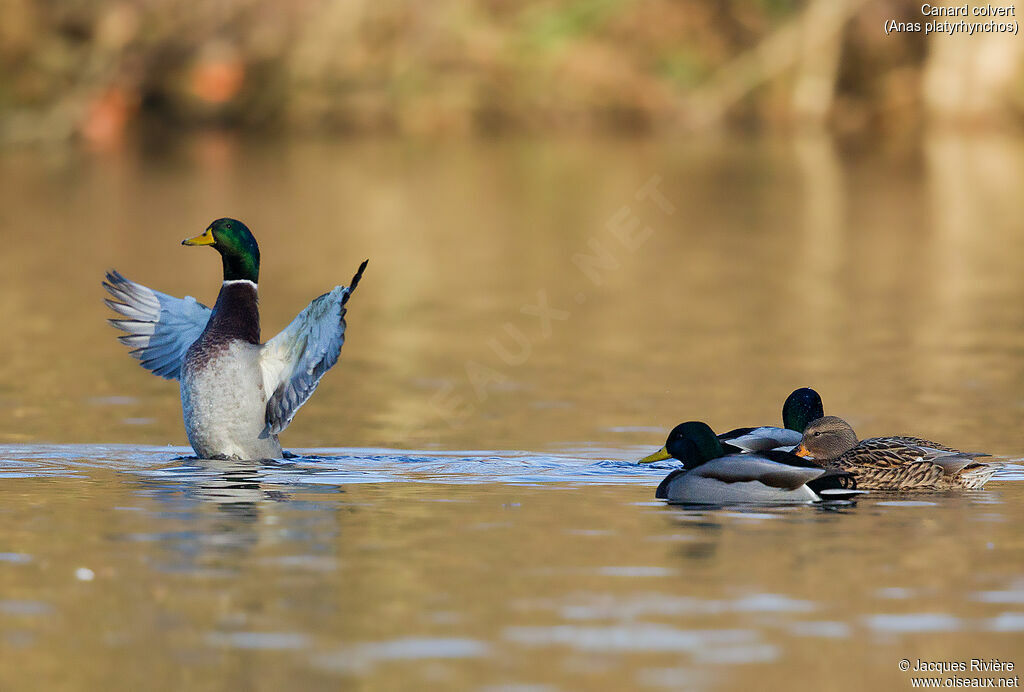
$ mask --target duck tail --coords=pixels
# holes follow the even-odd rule
[[[855,476],[851,472],[833,471],[806,483],[807,487],[824,500],[840,500],[849,499],[867,491],[858,490]]]
[[[344,306],[359,283],[368,264],[368,259],[365,259],[360,265],[357,271],[350,282],[345,295],[342,300],[342,306]]]
[[[816,492],[828,489],[857,489],[856,479],[852,473],[843,471],[831,471],[806,483],[807,486]]]
[[[867,494],[869,492],[865,490],[846,489],[826,488],[817,493],[822,501],[850,500],[859,495]]]
[[[1001,469],[1003,464],[987,462],[979,462],[966,466],[955,475],[955,483],[967,489],[981,489],[987,481],[991,479],[994,474]]]

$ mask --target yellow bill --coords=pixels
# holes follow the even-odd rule
[[[672,457],[664,446],[660,450],[638,461],[639,464],[644,464],[668,459]]]
[[[813,456],[807,449],[805,445],[801,444],[799,447],[793,450],[793,453],[800,457],[809,458],[807,457],[813,458]]]
[[[182,241],[182,245],[193,246],[208,246],[216,244],[212,232],[212,228],[208,228],[203,234],[195,237],[186,239]]]

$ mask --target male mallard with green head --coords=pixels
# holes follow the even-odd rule
[[[809,457],[829,468],[851,473],[856,476],[859,488],[889,490],[980,488],[999,470],[999,464],[978,461],[977,457],[989,456],[985,454],[964,452],[942,444],[911,436],[896,436],[872,438],[859,441],[852,427],[843,419],[833,416],[825,416],[813,422],[805,429],[801,443],[795,453],[802,457]]]
[[[741,453],[727,451],[710,427],[703,422],[691,421],[676,426],[670,433],[663,448],[639,462],[646,463],[671,457],[683,462],[683,468],[672,471],[657,488],[656,498],[681,503],[729,504],[736,503],[797,503],[847,499],[859,494],[851,474],[843,472],[831,472],[818,464],[781,450]]]
[[[811,421],[824,416],[823,404],[820,396],[813,388],[803,387],[793,391],[784,402],[782,412],[784,428],[765,426],[740,428],[717,435],[718,439],[724,444],[743,451],[757,452],[780,448],[788,450],[799,444],[804,429]]]
[[[241,221],[225,218],[214,221],[201,235],[181,241],[184,246],[210,246],[222,255],[223,283],[212,311],[189,296],[181,300],[132,282],[115,271],[108,272],[103,286],[115,298],[104,302],[126,319],[111,319],[110,323],[128,334],[118,338],[133,349],[131,353],[147,369],[164,378],[179,380],[185,427],[189,441],[198,456],[205,458],[268,459],[283,455],[277,435],[287,427],[297,411],[313,393],[324,373],[336,363],[345,338],[347,301],[360,280],[368,261],[363,261],[348,287],[339,286],[312,301],[281,333],[261,344],[257,289],[260,262],[259,247],[250,230]]]

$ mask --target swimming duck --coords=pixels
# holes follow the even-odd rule
[[[784,428],[769,426],[739,428],[718,435],[719,441],[737,450],[751,452],[758,452],[772,449],[783,448],[788,451],[800,443],[803,431],[807,424],[824,415],[822,400],[819,394],[813,389],[804,387],[793,391],[784,402],[782,413]]]
[[[871,489],[900,490],[920,489],[981,488],[999,468],[998,464],[977,461],[977,457],[988,456],[984,454],[964,452],[942,444],[911,436],[898,436],[871,438],[859,441],[852,427],[843,419],[833,416],[826,416],[811,423],[805,431],[800,445],[795,452],[799,457],[809,457],[831,469],[853,473],[860,488]]]
[[[842,472],[830,473],[817,464],[784,451],[770,450],[758,453],[728,453],[709,426],[701,422],[692,421],[678,425],[671,431],[663,448],[640,462],[645,463],[666,454],[683,462],[683,468],[672,471],[657,487],[656,498],[683,503],[728,504],[736,503],[813,502],[829,499],[845,499],[857,494],[856,484],[851,474]]]
[[[278,434],[289,425],[297,410],[309,399],[325,372],[337,362],[345,338],[347,302],[367,266],[367,260],[360,265],[348,287],[339,286],[312,301],[280,334],[261,344],[257,292],[260,261],[259,246],[249,229],[239,220],[224,218],[214,221],[201,235],[181,241],[186,246],[208,246],[221,253],[224,278],[213,311],[190,296],[182,299],[166,295],[129,280],[114,270],[107,273],[104,285],[113,298],[104,302],[126,319],[113,319],[108,322],[128,334],[119,338],[146,369],[161,377],[179,380],[184,422],[189,441],[199,458],[268,459],[283,456]]]

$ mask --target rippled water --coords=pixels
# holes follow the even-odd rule
[[[17,151],[0,157],[0,317],[6,327],[0,353],[0,689],[659,689],[910,687],[899,660],[1015,659],[1024,640],[1024,390],[1024,233],[1024,148],[1018,140],[934,138],[917,150],[847,149],[822,140],[406,143],[305,142],[264,144],[210,136],[154,151],[62,156]],[[341,360],[282,437],[296,457],[262,465],[195,460],[184,445],[177,388],[142,371],[105,326],[99,279],[108,266],[161,290],[212,302],[220,277],[215,254],[177,244],[225,213],[247,220],[261,242],[263,336],[270,337],[315,295],[348,278],[363,256],[372,261],[349,312],[349,336]],[[907,495],[871,493],[852,507],[686,509],[654,501],[654,487],[674,464],[635,467],[681,419],[702,418],[718,429],[777,421],[783,397],[802,384],[822,391],[827,412],[847,417],[863,436],[903,431],[990,453],[1011,463],[982,491]]]
[[[1013,463],[983,491],[926,495],[873,494],[853,506],[686,510],[653,501],[653,488],[666,470],[627,464],[637,448],[543,455],[514,452],[412,453],[380,449],[318,449],[273,465],[194,460],[184,447],[34,446],[1,448],[0,645],[15,665],[0,666],[3,689],[24,689],[68,683],[75,687],[219,685],[265,688],[358,686],[372,688],[544,689],[715,688],[770,684],[818,690],[843,660],[844,687],[908,682],[897,668],[899,658],[978,656],[1014,660],[1024,633],[1024,578],[1020,570],[1024,467]]]

